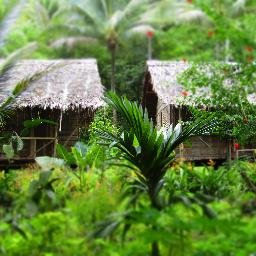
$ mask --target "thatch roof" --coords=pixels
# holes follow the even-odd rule
[[[14,105],[18,108],[31,107],[35,107],[55,109],[59,109],[63,111],[76,108],[83,109],[88,108],[95,109],[103,105],[102,97],[104,91],[98,71],[97,64],[95,59],[81,59],[79,60],[24,60],[19,62],[11,69],[9,80],[0,86],[4,89],[0,96],[2,99],[8,96],[11,90],[17,82],[36,73],[46,69],[50,70],[38,80],[30,84],[28,88],[19,95],[15,101]]]
[[[178,76],[187,69],[189,68],[189,64],[186,62],[179,62],[159,61],[147,61],[147,68],[150,75],[151,83],[153,87],[153,92],[154,90],[163,103],[168,104],[172,104],[177,105],[177,99],[182,96],[182,92],[183,90],[182,86],[178,82]]]
[[[181,74],[186,70],[191,67],[190,63],[182,61],[159,61],[153,60],[147,62],[147,69],[150,76],[150,83],[152,84],[153,90],[164,105],[178,105],[182,104],[187,105],[194,105],[197,97],[201,95],[208,95],[205,97],[210,97],[209,90],[207,86],[199,89],[195,94],[188,93],[189,97],[184,97],[183,92],[184,94],[184,89],[180,83],[179,85],[178,79]],[[249,103],[256,104],[256,94],[252,94],[248,96]]]

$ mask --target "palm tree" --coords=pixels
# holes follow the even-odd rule
[[[118,48],[125,36],[129,37],[135,34],[146,36],[148,31],[154,31],[154,28],[160,28],[163,26],[169,25],[188,17],[188,14],[196,10],[184,0],[180,1],[174,0],[131,0],[127,1],[123,0],[83,0],[67,0],[70,5],[67,13],[69,16],[69,20],[68,25],[56,26],[55,30],[60,31],[61,27],[65,33],[72,35],[65,38],[61,38],[51,44],[57,48],[66,44],[72,47],[78,43],[81,44],[98,41],[107,47],[109,53],[111,58],[111,90],[115,91],[116,87],[115,78],[116,56]],[[190,17],[191,19],[198,19],[203,13],[198,13]]]
[[[142,14],[152,7],[153,7],[149,0],[131,0],[127,5],[127,1],[118,0],[105,1],[107,0],[96,0],[92,1],[88,0],[82,1],[74,1],[70,0],[71,8],[74,14],[71,18],[70,25],[76,24],[76,31],[78,36],[77,40],[83,43],[93,40],[101,41],[107,48],[110,54],[111,60],[111,90],[115,91],[116,87],[115,82],[115,66],[117,49],[122,37],[130,32],[135,31],[138,27],[147,29],[151,28],[149,24],[145,24],[141,18]],[[58,42],[64,43],[63,38]],[[74,37],[74,43],[77,43]]]
[[[133,103],[125,98],[120,98],[114,92],[109,92],[106,96],[105,101],[120,114],[126,123],[123,133],[119,136],[110,131],[102,129],[98,131],[100,137],[107,145],[118,148],[122,154],[122,158],[126,160],[137,176],[137,183],[134,187],[133,194],[137,194],[146,193],[153,208],[160,211],[165,207],[165,202],[159,193],[164,186],[163,178],[170,164],[174,161],[175,155],[174,151],[179,145],[192,136],[205,134],[209,134],[217,125],[216,121],[210,117],[206,119],[204,117],[199,119],[188,125],[183,126],[179,124],[174,127],[170,126],[169,128],[158,131],[149,118],[147,112],[142,109],[137,103]],[[159,256],[159,250],[157,242],[152,242],[152,256]]]

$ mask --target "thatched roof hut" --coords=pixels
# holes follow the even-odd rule
[[[53,121],[58,124],[54,126],[44,125],[32,129],[29,135],[23,138],[27,145],[22,152],[22,157],[32,159],[36,156],[41,155],[49,155],[51,156],[55,154],[55,147],[57,142],[65,144],[68,146],[72,145],[78,138],[80,130],[84,127],[87,127],[91,120],[96,109],[103,105],[102,99],[104,88],[101,82],[96,61],[95,59],[82,59],[78,60],[24,60],[17,63],[10,71],[10,77],[7,82],[1,85],[2,88],[0,96],[0,100],[6,98],[10,93],[14,85],[19,81],[44,70],[47,70],[39,79],[31,83],[28,88],[17,97],[14,102],[15,116],[8,125],[9,129],[13,130],[19,134],[22,129],[22,124],[24,120],[39,119],[45,119]]]
[[[189,63],[181,61],[180,62],[160,61],[147,61],[147,70],[144,83],[143,104],[148,110],[150,116],[158,127],[167,126],[172,123],[175,124],[180,120],[188,119],[189,113],[186,106],[194,104],[190,96],[188,102],[185,96],[184,98],[182,85],[179,85],[178,78],[184,71],[190,67]],[[183,145],[177,152],[177,157],[184,158],[188,160],[227,159],[228,152],[232,151],[231,143],[227,140],[222,140],[215,136],[203,136],[192,138],[188,145]]]

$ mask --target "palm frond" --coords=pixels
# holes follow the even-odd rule
[[[83,18],[84,21],[90,24],[96,25],[95,24],[95,18],[85,9],[87,8],[84,8],[78,5],[74,5],[76,6],[73,6],[73,10],[79,15]]]
[[[103,238],[108,236],[114,232],[123,222],[131,213],[131,211],[124,211],[126,212],[118,213],[113,213],[111,214],[104,220],[96,223],[96,230],[92,232],[89,236],[91,238],[95,238],[99,237]]]
[[[124,9],[124,13],[127,15],[131,14],[132,13],[142,6],[148,5],[149,4],[148,0],[130,0],[129,2]]]
[[[17,50],[10,55],[8,57],[0,66],[0,92],[1,90],[1,84],[5,82],[9,77],[8,71],[10,70],[17,61],[17,60],[22,59],[28,56],[37,49],[38,44],[34,42],[32,42]]]
[[[100,0],[100,2],[102,6],[103,12],[104,10],[105,17],[109,17],[110,15],[110,14],[107,2],[105,1],[107,0]]]
[[[174,24],[193,22],[205,24],[209,24],[210,22],[206,14],[199,9],[198,9],[193,5],[187,3],[167,0],[163,0],[158,3],[156,3],[143,14],[141,18],[141,23],[148,23],[155,26],[162,27],[170,26]]]
[[[57,65],[52,65],[45,69],[37,72],[32,75],[25,78],[14,85],[11,91],[9,96],[0,103],[0,126],[3,126],[5,123],[6,118],[7,118],[11,115],[13,108],[13,103],[16,97],[17,97],[32,83],[37,81],[47,74],[48,73],[60,66],[60,64],[55,64]]]
[[[99,25],[100,21],[102,21],[104,18],[105,17],[104,12],[105,11],[100,8],[96,8],[99,7],[96,3],[96,1],[86,0],[88,1],[86,1],[82,3],[77,3],[72,5],[71,8],[75,14],[80,16],[87,25],[90,25],[95,27]]]
[[[31,43],[12,53],[0,66],[0,94],[5,92],[6,90],[5,85],[4,87],[5,82],[9,79],[12,74],[10,72],[12,68],[19,59],[21,59],[30,54],[37,48],[37,44],[35,43]],[[10,96],[0,103],[0,126],[2,126],[5,124],[5,120],[10,116],[11,112],[10,105],[14,98],[16,96],[22,91],[25,86],[26,82],[27,81],[20,81],[14,88]]]
[[[0,47],[4,47],[3,46],[11,29],[16,22],[22,11],[27,1],[25,0],[21,0],[17,2],[11,10],[5,17],[3,21],[1,22],[0,27]]]
[[[130,1],[125,7],[123,10],[118,10],[115,12],[113,14],[110,18],[109,21],[110,27],[115,28],[119,25],[122,24],[122,21],[130,16],[134,16],[138,11],[139,8],[141,14],[143,12],[140,10],[144,10],[148,9],[148,1],[146,0],[130,0]],[[131,22],[131,19],[128,20]]]
[[[97,43],[98,40],[96,38],[83,36],[73,36],[71,37],[67,37],[58,39],[52,42],[50,45],[53,48],[58,48],[65,47],[69,49],[73,49],[75,46],[82,45],[93,44]]]

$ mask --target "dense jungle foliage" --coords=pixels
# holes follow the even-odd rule
[[[234,140],[234,150],[255,145],[256,123],[256,106],[249,101],[248,95],[255,95],[256,0],[0,0],[0,56],[7,61],[0,65],[0,81],[4,82],[9,75],[9,69],[19,58],[46,59],[63,59],[96,58],[102,82],[106,88],[105,101],[107,106],[98,110],[88,130],[81,130],[80,138],[71,149],[58,143],[55,157],[44,156],[36,158],[36,162],[22,169],[14,169],[9,166],[0,170],[0,255],[12,256],[37,255],[86,255],[121,256],[126,255],[179,256],[251,256],[256,255],[256,149],[252,150],[250,158],[238,159],[221,163],[212,160],[200,165],[176,159],[174,151],[192,136],[215,134]],[[193,63],[178,79],[184,88],[180,103],[185,105],[192,99],[197,103],[189,107],[192,118],[187,122],[181,122],[174,126],[157,129],[140,105],[147,59],[171,60]],[[44,73],[38,73],[18,83],[9,97],[0,104],[0,117],[1,139],[4,135],[4,125],[12,115],[10,104],[28,85],[41,77]],[[9,161],[22,147],[21,134],[11,134],[1,147]],[[118,112],[118,120],[112,120],[112,110]],[[204,95],[195,93],[205,87],[209,88]],[[51,124],[52,120],[44,120],[45,124]],[[228,86],[231,81],[233,87]]]

